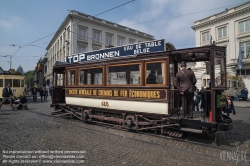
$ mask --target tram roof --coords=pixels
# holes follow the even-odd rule
[[[196,47],[188,48],[173,50],[163,51],[159,52],[147,53],[134,55],[130,55],[123,57],[119,57],[103,59],[86,61],[82,62],[72,63],[67,63],[59,61],[56,61],[56,62],[53,67],[66,67],[73,66],[81,64],[85,64],[99,62],[104,62],[113,60],[117,60],[117,59],[121,60],[125,60],[129,58],[147,56],[156,56],[160,55],[177,56],[174,58],[178,60],[176,61],[198,62],[201,61],[210,61],[210,57],[208,56],[208,52],[209,54],[211,50],[218,51],[223,51],[227,48],[222,46],[216,46],[212,45],[210,46]],[[190,60],[190,56],[191,56],[194,55],[196,56],[196,60]]]

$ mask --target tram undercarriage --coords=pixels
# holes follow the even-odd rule
[[[206,134],[212,137],[216,137],[216,133],[218,132],[231,130],[233,126],[231,118],[225,115],[221,116],[224,118],[220,122],[216,123],[211,123],[208,118],[203,119],[203,112],[201,111],[199,112],[195,111],[192,119],[188,118],[182,118],[182,113],[176,113],[170,116],[159,115],[155,115],[144,113],[139,113],[124,111],[120,111],[104,109],[96,108],[90,108],[79,106],[72,106],[61,104],[55,104],[51,106],[56,110],[52,112],[52,115],[57,116],[69,116],[72,118],[76,118],[84,122],[119,127],[131,131],[135,131],[137,132],[142,131],[153,132],[158,134],[167,135],[172,137],[176,137],[181,138],[184,132],[189,132],[193,133]]]

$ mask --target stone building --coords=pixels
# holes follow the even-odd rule
[[[231,8],[203,19],[196,21],[192,27],[195,32],[196,40],[196,46],[208,46],[214,41],[217,46],[223,46],[227,47],[227,74],[233,76],[240,75],[244,81],[245,85],[250,89],[250,2],[247,2],[240,5]],[[194,67],[196,72],[197,80],[197,87],[205,86],[201,79],[204,75],[205,69],[205,63],[196,63]],[[239,54],[240,49],[243,59],[243,66],[239,70],[237,61]]]
[[[141,42],[146,41],[154,40],[154,36],[147,34],[131,28],[127,27],[105,20],[89,15],[72,10],[65,19],[46,48],[47,52],[45,56],[47,62],[44,66],[44,75],[47,83],[52,83],[52,68],[56,61],[65,61],[65,57],[75,54],[80,53],[103,49],[115,46],[119,46]]]

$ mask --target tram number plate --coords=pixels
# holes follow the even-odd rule
[[[102,101],[101,104],[102,106],[109,107],[109,105],[108,101]]]

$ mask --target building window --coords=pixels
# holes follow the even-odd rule
[[[87,47],[86,46],[78,45],[78,53],[82,53],[87,52]]]
[[[250,75],[250,69],[243,69],[239,70],[240,69],[236,70],[236,74],[237,76],[240,75]]]
[[[230,87],[230,80],[228,80],[227,83],[227,87]]]
[[[244,58],[250,58],[250,41],[245,41],[247,42],[241,42],[240,44],[242,56]]]
[[[125,45],[125,38],[123,37],[118,37],[118,41],[117,45],[120,46]]]
[[[209,32],[206,32],[202,33],[202,43],[208,42],[209,40]]]
[[[94,41],[101,42],[101,32],[99,31],[93,30],[93,39]]]
[[[106,45],[113,45],[113,35],[111,34],[106,33]]]
[[[218,28],[218,36],[219,40],[221,38],[227,37],[227,27],[221,27],[223,28]]]
[[[79,27],[79,29],[78,38],[85,39],[86,39],[87,35],[87,29],[82,27]]]
[[[135,42],[135,40],[133,39],[129,39],[129,44],[134,44]]]
[[[101,45],[94,44],[92,45],[93,51],[98,50],[100,50],[102,48]]]
[[[63,36],[63,42],[67,41],[66,40],[66,33],[64,31]]]
[[[247,21],[240,22],[239,25],[239,33],[243,33],[249,31],[250,31],[250,20],[245,20]]]
[[[67,30],[67,39],[69,42],[70,34],[70,27],[68,27]]]

